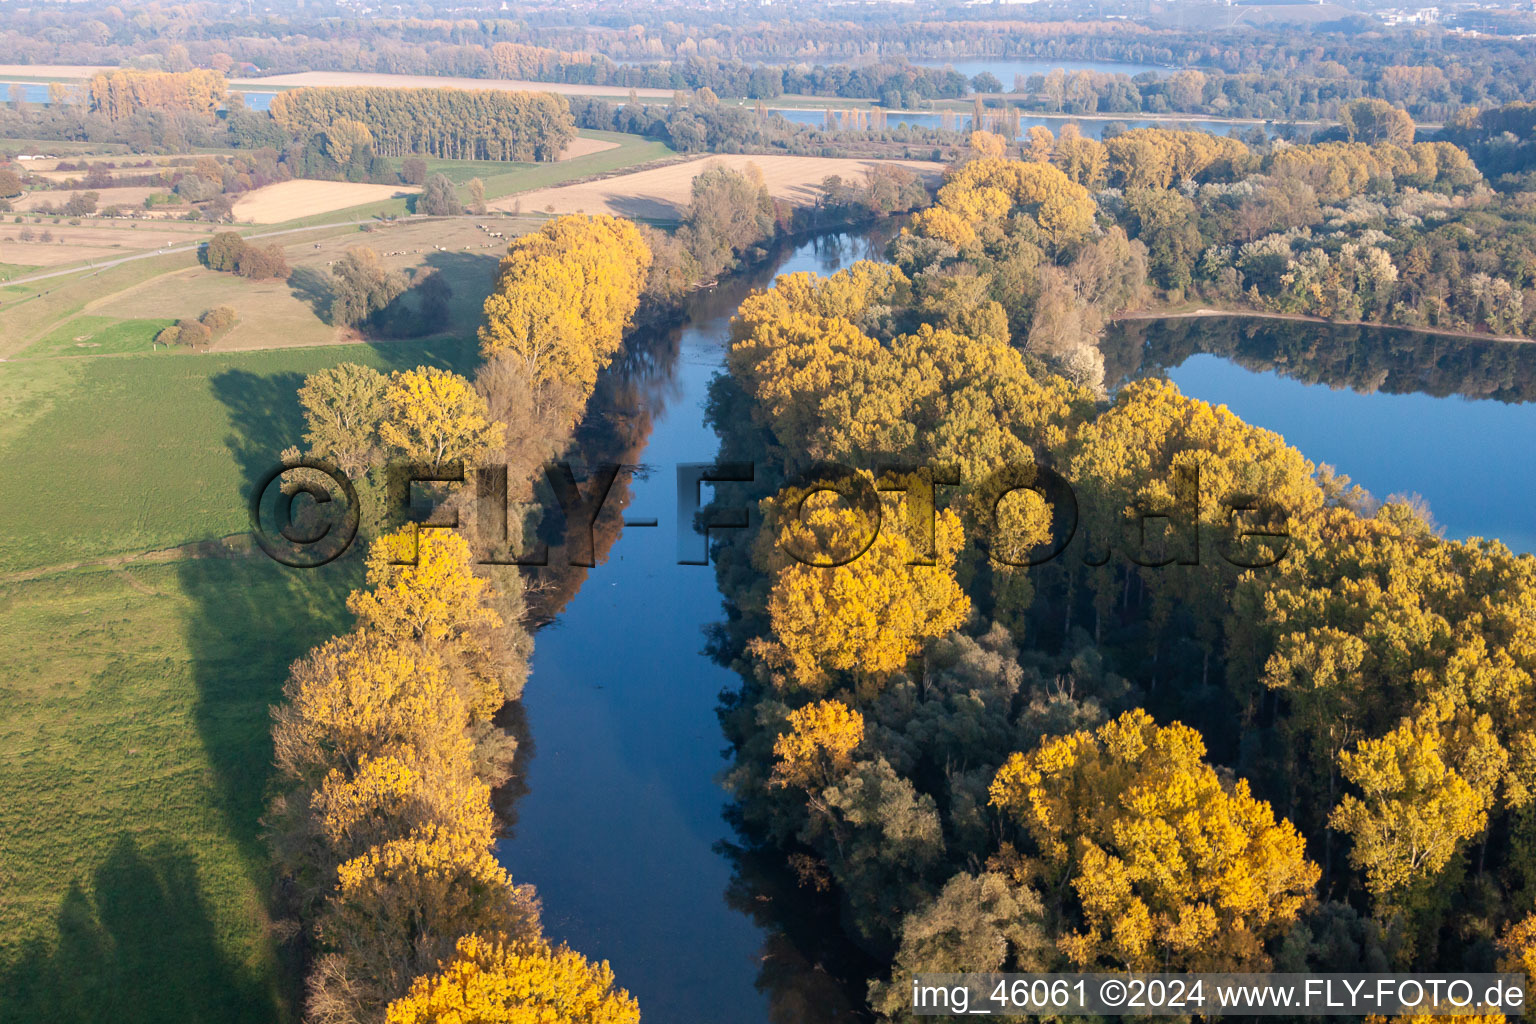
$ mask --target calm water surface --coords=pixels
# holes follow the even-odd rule
[[[1306,383],[1271,373],[1256,372],[1216,355],[1196,355],[1167,374],[1188,395],[1228,407],[1246,422],[1277,431],[1314,462],[1327,462],[1378,497],[1414,493],[1422,496],[1449,538],[1498,537],[1517,552],[1536,553],[1536,406],[1454,396],[1439,398],[1423,394],[1364,393],[1350,388]]]
[[[1069,74],[1082,70],[1104,74],[1122,74],[1133,77],[1143,73],[1153,73],[1160,77],[1169,74],[1173,69],[1156,65],[1128,62],[1035,59],[1025,60],[994,58],[963,58],[951,60],[927,59],[913,60],[914,64],[931,67],[949,67],[970,79],[986,71],[995,76],[1006,90],[1013,90],[1015,76],[1045,75],[1060,68]]]
[[[658,527],[631,526],[599,542],[600,565],[563,586],[551,623],[539,633],[523,709],[530,740],[522,751],[523,792],[511,809],[516,825],[498,853],[516,879],[539,887],[548,933],[593,957],[607,959],[653,1021],[695,1024],[815,1024],[802,1008],[827,999],[784,999],[783,975],[833,989],[815,954],[761,928],[742,909],[741,888],[728,900],[734,871],[720,844],[733,839],[715,777],[723,765],[716,697],[738,680],[703,653],[703,627],[721,618],[713,569],[677,565],[675,464],[711,461],[718,443],[702,417],[709,380],[722,364],[729,317],[750,285],[764,285],[774,273],[808,269],[827,273],[881,249],[879,243],[842,236],[794,248],[767,269],[695,299],[684,328],[644,343],[610,374],[611,414],[623,460],[647,466],[620,495],[625,520],[656,519]],[[1113,381],[1166,372],[1188,394],[1227,405],[1250,422],[1280,431],[1313,460],[1329,461],[1378,494],[1415,490],[1427,498],[1451,534],[1501,534],[1517,548],[1536,548],[1531,525],[1531,444],[1536,438],[1536,350],[1490,349],[1403,332],[1341,333],[1319,325],[1292,325],[1279,335],[1225,322],[1143,327],[1110,340]],[[773,898],[777,910],[796,898],[792,892]]]
[[[724,766],[722,737],[715,710],[719,693],[739,680],[703,654],[703,627],[722,616],[713,567],[677,565],[675,464],[712,461],[719,442],[702,417],[709,380],[722,365],[729,318],[750,285],[765,285],[773,274],[807,270],[829,273],[865,255],[878,258],[883,245],[843,235],[793,248],[766,270],[701,297],[681,334],[647,370],[632,417],[651,425],[636,460],[652,470],[633,482],[625,518],[659,520],[658,528],[626,528],[555,620],[538,634],[524,706],[534,754],[525,763],[527,793],[517,800],[515,834],[500,846],[500,858],[516,879],[539,888],[547,933],[592,957],[608,959],[651,1021],[697,1024],[766,1024],[768,999],[755,986],[763,962],[765,934],[725,902],[732,868],[715,846],[732,835],[721,814],[727,798],[713,780]]]
[[[1164,372],[1185,394],[1228,407],[1248,423],[1276,431],[1312,461],[1328,463],[1379,498],[1397,494],[1422,495],[1449,538],[1498,537],[1517,552],[1536,553],[1536,344],[1493,342],[1400,330],[1235,318],[1211,318],[1140,325],[1127,336],[1108,338],[1111,381]]]

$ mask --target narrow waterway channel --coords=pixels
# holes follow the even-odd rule
[[[704,627],[722,616],[713,567],[677,564],[675,465],[713,461],[719,441],[703,419],[709,381],[724,362],[730,317],[745,294],[783,272],[831,272],[862,258],[882,258],[883,237],[843,234],[822,236],[784,251],[765,266],[691,299],[683,327],[656,338],[634,340],[647,351],[614,368],[628,379],[613,391],[635,405],[602,413],[623,419],[641,435],[628,460],[645,467],[630,482],[626,521],[656,520],[656,527],[627,526],[550,623],[539,631],[523,707],[532,755],[525,757],[513,835],[500,845],[500,858],[518,881],[534,884],[542,897],[547,934],[593,957],[610,960],[620,980],[639,1000],[646,1020],[684,1024],[765,1024],[769,1019],[767,997],[756,988],[766,936],[726,901],[732,866],[716,847],[732,833],[722,814],[727,798],[715,782],[724,743],[715,711],[719,693],[738,679],[704,654]]]

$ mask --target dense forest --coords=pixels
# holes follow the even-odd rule
[[[301,88],[277,94],[269,109],[274,122],[299,138],[324,132],[335,144],[339,135],[350,146],[368,143],[382,156],[424,154],[449,159],[531,161],[555,160],[576,133],[564,98],[548,93],[526,93],[491,90],[360,88]]]
[[[727,460],[755,462],[759,478],[718,497],[720,511],[759,502],[750,530],[721,533],[715,554],[730,613],[713,646],[744,678],[720,710],[735,756],[728,780],[748,842],[785,860],[805,890],[831,900],[870,977],[868,1000],[884,1019],[908,1020],[912,971],[1115,969],[1266,970],[1513,969],[1531,955],[1530,748],[1536,563],[1493,541],[1446,542],[1410,505],[1380,502],[1269,433],[1153,379],[1096,392],[1083,348],[1055,346],[1058,302],[1011,309],[1001,298],[1064,278],[1103,309],[1127,295],[1154,249],[1118,236],[1107,211],[1054,165],[989,156],[981,139],[976,153],[891,247],[891,264],[861,263],[828,278],[791,274],[741,306],[710,410]],[[1467,365],[1462,386],[1481,389],[1518,368]],[[788,972],[764,972],[763,985],[793,984]]]

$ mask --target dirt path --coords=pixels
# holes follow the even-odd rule
[[[7,287],[68,275],[79,274],[85,271],[99,272],[132,261],[197,251],[206,240],[201,238],[197,243],[185,245],[173,245],[101,262],[94,262],[84,267],[76,266],[15,279],[4,282]],[[256,233],[244,236],[248,239],[265,238],[317,230],[351,226],[373,222],[375,217],[357,220],[307,226]],[[403,217],[397,219],[405,220],[410,218]]]
[[[132,587],[146,593],[157,593],[122,571],[129,566],[160,564],[202,558],[249,558],[260,550],[250,543],[248,534],[240,533],[213,540],[198,541],[165,549],[66,562],[0,574],[0,584],[26,582],[80,569],[105,569],[125,576]]]

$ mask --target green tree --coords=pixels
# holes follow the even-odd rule
[[[433,216],[449,216],[463,213],[463,208],[458,199],[456,187],[450,179],[441,173],[432,175],[427,181],[417,204],[418,212]]]
[[[330,308],[330,322],[336,325],[358,325],[383,310],[406,290],[408,282],[403,274],[386,268],[375,251],[366,247],[351,247],[332,269],[332,302]]]
[[[297,393],[306,418],[305,440],[312,454],[332,462],[354,479],[361,477],[377,461],[380,444],[378,431],[386,413],[387,378],[372,368],[352,363],[343,363],[310,375]]]

